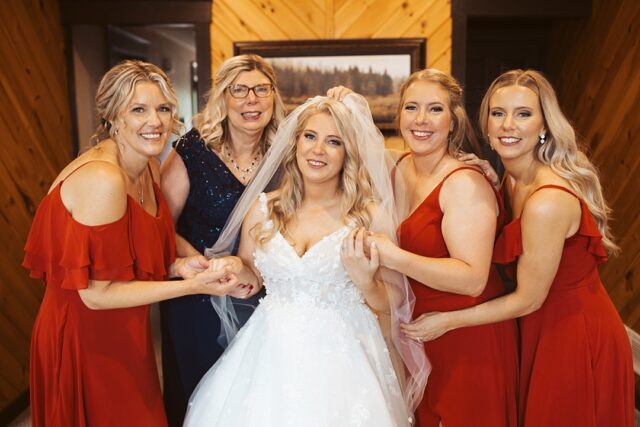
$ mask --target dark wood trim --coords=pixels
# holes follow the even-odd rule
[[[261,42],[234,42],[234,55],[246,53],[255,53],[265,57],[310,56],[327,55],[325,56],[354,55],[410,54],[411,58],[411,70],[418,70],[426,67],[426,38],[388,38],[384,39],[335,39],[313,40],[292,40]]]
[[[178,23],[211,23],[211,0],[199,1],[139,1],[116,2],[103,0],[91,1],[82,1],[62,0],[60,4],[61,16],[63,24],[93,24],[140,25]]]
[[[211,50],[210,27],[210,22],[206,23],[198,23],[194,25],[195,30],[196,48],[197,73],[198,77],[197,87],[198,97],[198,107],[199,111],[202,111],[206,102],[206,94],[212,85],[211,76]]]
[[[30,394],[30,389],[26,388],[21,394],[4,408],[0,412],[0,426],[7,426],[21,414],[29,408]]]

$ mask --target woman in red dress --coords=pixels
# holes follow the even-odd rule
[[[633,373],[630,345],[623,325],[600,280],[597,266],[618,249],[612,240],[608,225],[608,208],[594,167],[576,144],[575,132],[561,111],[553,88],[541,74],[535,71],[512,70],[499,76],[490,87],[481,104],[480,125],[491,146],[500,156],[507,172],[503,189],[511,207],[513,220],[505,226],[496,244],[494,259],[498,262],[512,265],[517,285],[515,292],[470,309],[445,313],[431,313],[424,332],[429,340],[462,328],[520,317],[521,349],[519,404],[519,420],[521,426],[632,426],[634,422]]]
[[[31,414],[34,426],[162,426],[166,424],[149,325],[149,303],[188,294],[207,293],[246,292],[218,261],[210,263],[203,257],[175,258],[174,228],[170,213],[157,184],[158,166],[153,157],[161,152],[170,134],[178,130],[176,96],[166,75],[153,65],[137,61],[125,61],[107,72],[101,82],[95,99],[101,123],[94,138],[99,142],[68,165],[56,179],[38,209],[26,244],[24,266],[31,270],[31,276],[46,281],[45,294],[33,329],[30,363]],[[185,277],[185,281],[162,281],[175,276]]]
[[[396,198],[409,214],[399,228],[400,248],[381,236],[371,236],[378,246],[382,265],[407,275],[415,295],[414,321],[404,327],[405,335],[422,342],[421,325],[428,312],[454,310],[473,306],[504,294],[504,287],[491,261],[500,210],[494,190],[478,168],[467,166],[457,158],[460,149],[471,141],[475,142],[469,122],[462,106],[462,90],[453,77],[439,71],[427,69],[413,74],[402,86],[398,125],[410,152],[399,156],[395,172]],[[517,354],[517,330],[513,319],[503,322],[463,329],[436,340],[423,343],[432,368],[423,399],[417,409],[416,418],[421,427],[488,426],[516,426]],[[401,195],[406,197],[406,204],[401,201]]]

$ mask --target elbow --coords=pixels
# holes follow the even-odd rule
[[[464,292],[465,295],[475,298],[479,297],[485,290],[488,278],[488,273],[486,274],[478,275],[474,275],[469,281]]]
[[[522,310],[518,317],[520,317],[528,315],[535,312],[540,309],[544,301],[542,300],[539,301],[537,300],[533,301],[530,301],[526,303],[522,309]]]
[[[96,297],[92,292],[87,290],[82,290],[84,291],[79,291],[80,298],[83,303],[88,309],[93,310],[104,310],[108,308],[102,303],[101,299]]]

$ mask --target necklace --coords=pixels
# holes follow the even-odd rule
[[[233,168],[237,171],[240,176],[240,179],[243,183],[246,182],[250,179],[255,168],[258,165],[261,155],[259,151],[252,160],[250,165],[245,168],[241,168],[233,157],[230,149],[229,145],[225,142],[222,147],[225,155]]]
[[[144,172],[138,177],[138,185],[137,194],[140,205],[144,205],[144,188],[146,185],[146,171],[142,171]]]

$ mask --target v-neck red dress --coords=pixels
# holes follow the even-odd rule
[[[45,295],[35,322],[31,341],[30,380],[31,415],[34,426],[165,426],[166,422],[149,324],[149,306],[107,310],[90,310],[80,299],[78,290],[88,288],[88,280],[164,280],[168,267],[175,258],[174,228],[170,213],[158,186],[153,183],[158,209],[155,217],[148,213],[129,196],[125,215],[113,223],[97,226],[86,226],[74,220],[62,203],[59,184],[43,199],[37,211],[27,240],[23,265],[31,271],[30,276],[46,281]]]
[[[597,268],[607,257],[598,227],[586,204],[580,199],[582,214],[578,232],[566,240],[558,269],[545,301],[540,309],[519,319],[521,339],[521,356],[519,406],[520,425],[526,427],[551,426],[602,426],[630,427],[634,425],[634,379],[630,343],[619,315],[602,284]],[[520,218],[516,218],[505,226],[496,243],[493,261],[507,264],[515,280],[517,258],[523,253]],[[545,185],[535,190],[550,188],[576,195],[564,187]]]
[[[457,329],[423,345],[432,365],[432,370],[425,391],[424,398],[415,412],[420,427],[438,427],[440,420],[445,427],[483,427],[516,426],[517,420],[516,398],[517,394],[518,359],[516,321],[510,320],[493,324]],[[443,184],[448,177],[459,170],[468,169],[478,172],[475,168],[461,167],[449,173],[401,225],[399,229],[400,244],[403,249],[422,256],[436,258],[450,258],[442,232],[443,213],[439,205],[439,195]],[[480,296],[474,297],[438,291],[409,277],[409,281],[416,298],[414,319],[424,313],[450,311],[471,307],[504,294],[505,290],[496,268],[492,265],[486,287]]]

